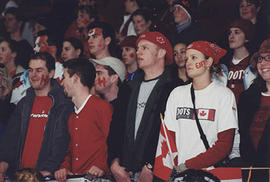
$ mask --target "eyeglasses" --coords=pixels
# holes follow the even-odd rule
[[[260,56],[257,58],[257,63],[262,63],[263,59],[264,60],[268,62],[270,62],[270,55],[264,57]]]

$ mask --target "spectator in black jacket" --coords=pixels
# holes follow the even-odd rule
[[[14,112],[8,121],[8,125],[1,142],[0,151],[0,181],[3,181],[3,177],[8,173],[15,169],[24,168],[34,168],[39,169],[43,176],[52,175],[56,169],[58,169],[64,158],[69,141],[69,135],[67,129],[67,121],[69,116],[73,109],[71,101],[66,99],[62,87],[53,79],[55,67],[55,62],[53,57],[46,52],[42,53],[38,53],[32,56],[29,63],[29,79],[32,87],[28,89],[26,95],[18,104]]]

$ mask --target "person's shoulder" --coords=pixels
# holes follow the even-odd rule
[[[214,82],[213,85],[213,90],[215,90],[216,94],[224,98],[229,97],[234,97],[234,95],[232,91],[230,90],[232,89],[230,89],[221,83],[219,82]]]
[[[186,93],[189,93],[190,92],[191,84],[190,82],[190,84],[178,86],[173,89],[170,95],[173,96],[178,95],[182,95],[180,96],[186,97]]]
[[[102,98],[96,95],[92,95],[90,98],[90,101],[91,99],[96,106],[96,108],[101,107],[105,107],[110,106],[111,108],[111,104],[109,102]]]

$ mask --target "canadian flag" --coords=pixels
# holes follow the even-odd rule
[[[221,181],[222,182],[242,182],[242,173],[241,168],[235,168],[227,167],[229,168],[223,167],[219,167],[221,168],[217,168],[210,170],[207,171],[211,173],[220,179]]]
[[[168,130],[161,116],[161,123],[159,139],[156,154],[154,169],[154,175],[165,181],[168,181],[172,172],[173,166],[177,166],[177,150],[175,140],[175,133],[172,131]]]

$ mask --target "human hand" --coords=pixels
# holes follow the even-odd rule
[[[153,175],[152,171],[145,166],[144,166],[138,178],[138,182],[152,182],[153,180]]]
[[[62,181],[66,181],[67,174],[68,175],[72,175],[72,173],[68,170],[66,168],[62,168],[62,169],[57,170],[54,174],[56,180],[61,182]]]
[[[183,163],[181,163],[181,164],[175,167],[174,167],[177,172],[180,173],[188,169],[186,165]]]
[[[131,182],[130,178],[130,174],[127,172],[126,172],[125,168],[119,165],[119,159],[115,159],[112,163],[111,168],[110,166],[111,171],[113,174],[113,175],[117,182]]]
[[[104,175],[104,171],[98,167],[96,166],[92,166],[88,171],[87,173],[92,175],[95,176],[100,177]]]
[[[8,166],[8,163],[3,161],[1,162],[0,163],[0,182],[3,182],[4,180],[5,174],[7,170]]]

